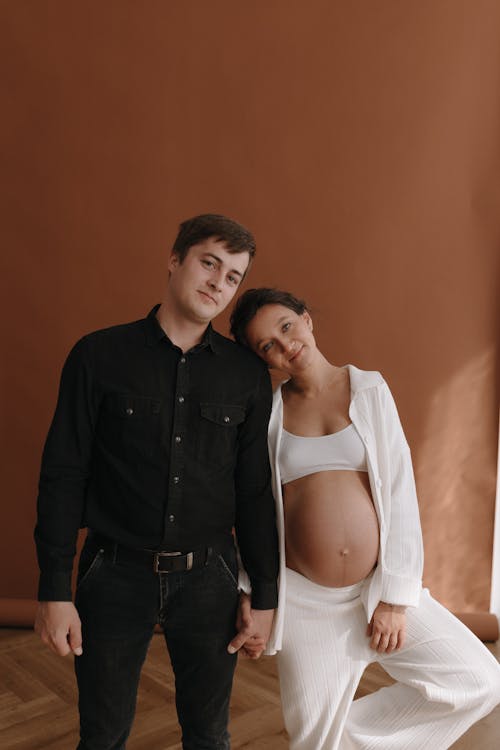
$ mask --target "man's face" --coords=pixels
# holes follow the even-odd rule
[[[179,313],[191,322],[207,323],[224,310],[234,296],[248,267],[250,258],[248,253],[230,253],[223,242],[210,238],[190,247],[182,264],[176,254],[171,255],[168,268],[170,272],[169,287],[169,295],[176,305]]]

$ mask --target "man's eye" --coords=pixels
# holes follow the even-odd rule
[[[202,259],[202,264],[204,264],[207,268],[211,268],[215,267],[215,265],[213,261],[205,259]]]
[[[237,285],[239,282],[238,278],[234,276],[230,275],[229,277],[228,275],[228,282],[232,285]]]

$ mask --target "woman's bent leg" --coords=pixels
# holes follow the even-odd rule
[[[437,750],[445,750],[473,724],[491,711],[500,700],[500,666],[480,641],[459,621],[424,590],[418,608],[407,610],[407,640],[404,648],[391,654],[376,654],[377,661],[396,680],[396,684],[354,702],[348,716],[341,750],[422,750],[430,746]]]

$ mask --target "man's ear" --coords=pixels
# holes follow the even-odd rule
[[[174,251],[172,251],[168,263],[168,271],[171,272],[175,270],[180,264],[180,260],[178,254]]]

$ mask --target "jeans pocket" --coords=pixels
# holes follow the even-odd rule
[[[104,550],[100,549],[93,554],[84,548],[80,559],[78,576],[77,581],[77,590],[81,591],[83,587],[88,586],[90,581],[92,580],[101,566],[104,559]]]
[[[233,573],[230,567],[224,558],[222,554],[218,553],[217,558],[220,567],[231,584],[237,589],[238,587],[237,573]]]

